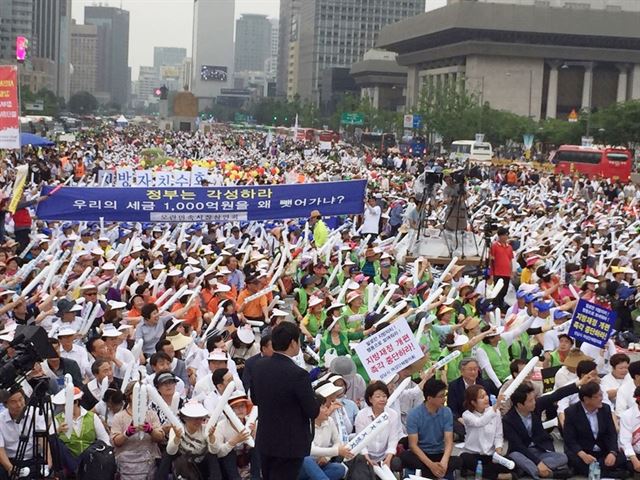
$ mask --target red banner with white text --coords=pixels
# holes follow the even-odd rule
[[[18,90],[17,67],[9,65],[0,65],[0,149],[16,149],[20,148]]]

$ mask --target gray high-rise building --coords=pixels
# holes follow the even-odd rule
[[[71,76],[71,95],[84,91],[94,94],[96,93],[97,71],[97,55],[98,31],[96,25],[83,25],[73,24],[71,32],[71,63],[73,67],[73,72]]]
[[[448,0],[448,4],[462,3],[467,2],[485,3],[506,4],[525,5],[543,7],[555,7],[581,10],[590,9],[616,11],[640,11],[640,1],[636,0]]]
[[[33,0],[0,0],[0,63],[11,63],[15,62],[15,48],[17,36],[24,36],[30,39],[33,31]]]
[[[295,28],[297,21],[298,14],[302,0],[280,0],[279,17],[279,40],[278,45],[277,68],[276,93],[279,96],[287,96],[289,80],[289,68],[290,46],[291,42],[297,40],[297,32]]]
[[[129,45],[129,12],[120,8],[99,6],[85,6],[85,24],[96,25],[98,31],[97,54],[97,90],[108,94],[110,100],[123,108],[127,105],[130,88],[130,73],[128,57]]]
[[[374,47],[380,29],[388,24],[423,13],[425,9],[425,0],[307,0],[301,3],[299,18],[298,59],[293,68],[297,84],[294,88],[294,94],[298,94],[302,98],[320,104],[320,80],[325,70],[335,68],[350,68],[352,64],[362,59],[365,52]]]
[[[158,69],[163,66],[175,66],[182,65],[187,55],[187,51],[186,48],[174,47],[154,47],[154,61],[153,66]]]
[[[71,0],[33,0],[33,32],[30,45],[34,66],[48,74],[50,79],[50,89],[59,97],[69,100],[70,90],[70,65],[72,20],[71,15]]]
[[[252,71],[263,71],[265,62],[271,55],[271,23],[266,15],[254,14],[242,14],[240,18],[236,21],[235,46],[235,72]]]

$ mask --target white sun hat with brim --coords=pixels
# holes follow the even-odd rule
[[[237,335],[239,340],[245,344],[251,344],[256,341],[255,340],[255,334],[251,328],[249,327],[242,327],[237,330]]]
[[[56,394],[51,398],[53,404],[58,405],[64,405],[66,402],[66,392],[64,388]],[[74,392],[73,399],[78,400],[82,398],[83,394],[82,390],[77,387],[74,387],[73,392]]]
[[[209,416],[209,412],[200,402],[194,401],[190,401],[185,404],[180,410],[180,412],[183,416],[191,418],[203,418]]]
[[[326,399],[332,395],[340,393],[343,389],[330,382],[322,385],[316,388],[315,391],[316,394],[321,396]]]

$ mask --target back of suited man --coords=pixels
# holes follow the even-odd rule
[[[256,445],[261,457],[264,480],[296,480],[304,457],[309,455],[313,434],[313,421],[318,415],[320,406],[317,401],[307,372],[295,364],[291,357],[296,355],[299,349],[300,330],[294,323],[284,322],[274,328],[272,334],[273,356],[257,360],[251,380],[250,390],[253,403],[258,406],[258,422]]]

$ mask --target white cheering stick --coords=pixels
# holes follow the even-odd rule
[[[358,256],[362,255],[363,252],[366,245],[368,245],[370,240],[371,240],[371,234],[369,234],[364,238],[362,239],[359,245],[357,250],[357,254]]]
[[[442,282],[446,276],[453,268],[458,260],[458,257],[453,257],[449,264],[448,265],[439,277],[435,280],[432,288],[436,289]],[[415,284],[414,287],[416,286]]]
[[[461,353],[459,350],[455,350],[434,364],[433,369],[437,370],[443,367],[461,355]]]
[[[568,288],[573,296],[574,296],[576,300],[580,300],[581,297],[575,289],[573,285],[569,284],[568,287]]]
[[[156,301],[156,305],[161,305],[168,296],[175,292],[174,291],[172,288],[168,288]]]
[[[171,404],[169,405],[172,412],[177,413],[178,411],[179,404],[180,400],[180,394],[176,391],[174,391],[174,393],[172,397]],[[150,393],[151,389],[149,385],[148,388],[148,393]],[[188,345],[191,346],[192,344]]]
[[[343,252],[339,252],[338,262],[334,268],[325,285],[327,289],[330,289],[339,271],[341,270],[342,266],[342,258],[341,253]]]
[[[426,311],[429,310],[432,304],[435,300],[437,298],[441,295],[443,291],[443,287],[438,287],[437,289],[431,292],[427,298],[417,310],[416,308],[416,312]]]
[[[231,381],[226,387],[223,393],[217,400],[215,407],[211,413],[207,422],[205,431],[208,432],[217,425],[219,418],[223,412],[224,406],[228,404],[228,400],[235,390],[236,386],[234,381]]]
[[[24,250],[20,253],[19,257],[22,259],[24,259],[24,258],[27,254],[36,244],[39,240],[37,239],[32,239]]]
[[[337,297],[336,302],[340,304],[343,300],[346,294],[350,281],[350,279],[345,279],[345,281]]]
[[[188,286],[184,285],[163,304],[159,309],[160,313],[167,311],[184,293],[188,288]]]
[[[65,397],[64,417],[67,428],[66,435],[69,440],[73,431],[73,414],[74,392],[74,387],[71,375],[67,373],[64,377]]]
[[[424,316],[421,320],[415,334],[415,338],[418,343],[420,343],[420,341],[424,332],[424,330],[426,326],[428,317]]]
[[[191,303],[193,301],[199,296],[202,289],[202,287],[201,286],[197,286],[194,291],[189,298],[186,304],[187,305]]]
[[[374,306],[373,303],[373,299],[376,293],[377,285],[376,287],[375,283],[371,283],[366,286],[367,300],[367,305],[370,309]]]
[[[490,293],[487,294],[487,299],[492,300],[497,297],[497,296],[502,289],[504,285],[504,280],[500,277],[495,283]]]
[[[276,289],[277,288],[271,285],[257,292],[256,293],[245,298],[244,301],[245,304],[252,301],[262,297],[270,293]]]
[[[219,307],[214,316],[210,321],[202,336],[202,338],[206,338],[208,334],[213,328],[217,326],[218,319],[221,317],[224,309],[224,307],[220,306],[222,307]]]
[[[373,311],[383,294],[386,289],[387,285],[384,281],[380,286],[378,286],[376,293],[371,304],[368,305],[370,311]]]
[[[123,290],[125,286],[127,281],[129,278],[134,267],[140,264],[141,258],[131,260],[129,264],[118,277],[119,282],[118,287],[119,290]]]
[[[279,263],[281,257],[281,253],[279,251],[275,256],[274,260],[271,263],[267,273],[267,277],[271,277],[275,271]]]
[[[396,480],[396,476],[393,473],[389,468],[388,466],[383,464],[382,466],[378,465],[374,465],[373,470],[376,476],[381,480]]]
[[[385,430],[389,423],[389,417],[388,413],[384,412],[376,418],[359,433],[347,443],[348,448],[354,456],[360,453],[377,436]]]
[[[284,251],[283,253],[286,258],[291,259],[291,253],[290,244],[288,238],[288,233],[285,228],[284,230],[283,228],[283,233],[282,238],[283,236]]]
[[[91,327],[100,309],[100,305],[97,301],[93,306],[90,313],[85,320],[82,325],[79,333],[83,336],[87,334],[88,331]]]
[[[399,314],[403,309],[407,307],[408,303],[404,300],[400,302],[385,315],[377,322],[376,322],[374,326],[378,326],[378,325],[389,321]]]
[[[224,412],[234,428],[239,432],[246,431],[250,430],[242,423],[233,410],[227,403],[223,407]],[[251,448],[255,448],[255,442],[252,436],[250,434],[249,437],[244,443]]]
[[[492,462],[501,465],[509,470],[513,470],[515,467],[515,463],[511,460],[505,457],[504,457],[496,452],[494,452],[492,456]],[[553,420],[557,420],[557,418]]]
[[[45,278],[49,271],[53,267],[50,264],[37,274],[33,279],[24,289],[21,293],[20,298],[26,298],[31,291],[35,289],[42,279]],[[88,267],[89,271],[91,269]]]
[[[545,430],[553,428],[558,426],[558,417],[556,417],[543,423],[542,425]]]
[[[386,406],[390,407],[397,401],[402,393],[408,386],[411,381],[411,377],[407,377],[398,385],[394,391],[389,397]]]
[[[397,285],[393,284],[389,284],[389,289],[386,295],[380,303],[375,311],[377,312],[375,313],[382,313],[383,310],[397,289]]]
[[[521,371],[515,378],[512,383],[508,386],[503,395],[504,399],[509,399],[514,392],[520,385],[525,379],[533,370],[536,366],[539,360],[535,355],[525,366]]]
[[[165,281],[167,277],[167,273],[168,272],[164,271],[158,276],[159,277],[151,282],[152,288],[152,296],[157,297],[157,295],[160,285],[164,284]]]
[[[267,311],[270,312],[280,300],[280,299],[279,295],[275,295],[273,299],[270,303],[267,308]]]
[[[149,398],[165,415],[170,424],[175,427],[184,430],[182,423],[172,409],[167,404],[153,385],[147,385],[147,390]]]
[[[314,352],[308,344],[305,349],[305,352],[317,362],[320,362],[320,358],[318,354],[315,351]]]
[[[415,260],[413,265],[412,280],[414,287],[417,287],[420,278],[419,275],[420,262],[420,258],[419,258]]]
[[[82,285],[92,272],[92,267],[86,267],[86,268],[79,278],[73,281],[69,286],[69,290],[74,290],[77,286]]]
[[[132,419],[134,427],[138,427],[144,425],[145,414],[148,407],[147,402],[147,390],[146,385],[142,385],[138,382],[133,386],[132,399]],[[144,432],[139,432],[138,436],[141,440],[144,436]]]

